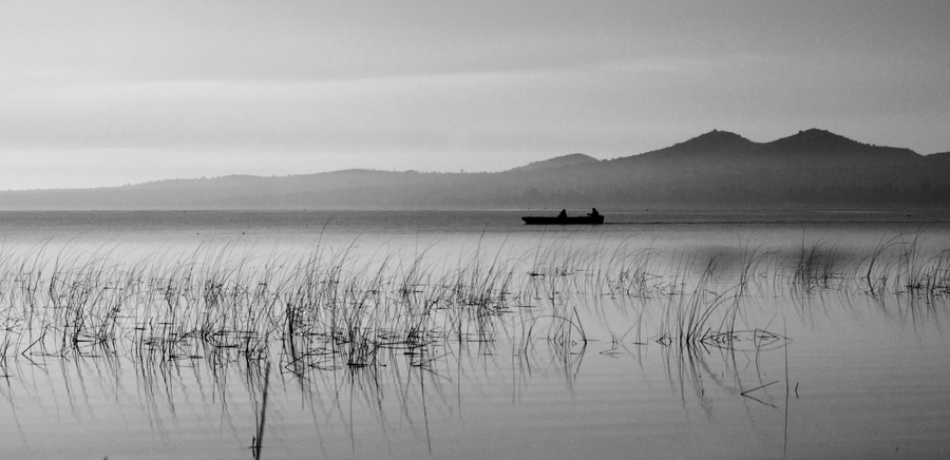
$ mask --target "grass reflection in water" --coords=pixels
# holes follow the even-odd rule
[[[5,248],[0,263],[0,348],[4,376],[30,389],[30,367],[48,369],[51,363],[74,363],[78,368],[63,375],[83,377],[87,368],[118,395],[122,390],[119,382],[125,363],[133,363],[140,403],[147,408],[152,430],[160,435],[177,416],[176,389],[201,382],[198,395],[213,400],[223,424],[234,428],[236,438],[260,459],[267,429],[281,420],[268,415],[268,396],[294,385],[310,406],[316,433],[330,419],[347,422],[353,447],[366,415],[385,427],[404,420],[432,446],[428,410],[461,411],[461,391],[456,388],[454,405],[447,386],[461,385],[462,374],[476,375],[501,352],[510,357],[512,382],[524,382],[533,373],[556,368],[569,386],[577,379],[591,344],[605,345],[599,353],[609,357],[630,356],[639,362],[646,347],[661,347],[668,381],[685,399],[688,388],[708,415],[712,409],[705,382],[710,380],[735,396],[778,409],[779,405],[769,393],[783,379],[788,397],[788,377],[765,379],[759,369],[761,354],[789,344],[773,323],[751,324],[749,295],[767,289],[801,299],[815,291],[864,294],[873,297],[910,293],[927,304],[950,293],[950,257],[947,251],[922,253],[915,239],[896,238],[879,245],[870,255],[846,256],[822,244],[802,248],[798,257],[743,246],[731,255],[670,254],[626,244],[573,248],[570,239],[546,244],[510,258],[504,249],[461,256],[454,263],[394,253],[368,258],[355,256],[353,245],[334,249],[317,245],[308,253],[258,257],[227,244],[207,244],[185,254],[161,253],[132,259],[107,248],[92,252]],[[243,432],[228,411],[235,377],[241,378],[254,414],[254,426]],[[12,408],[20,396],[7,393]],[[67,381],[70,406],[76,397]]]

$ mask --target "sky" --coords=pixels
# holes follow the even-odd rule
[[[167,179],[247,174],[264,176],[302,174],[357,168],[430,171],[497,171],[578,151],[603,160],[664,148],[714,129],[728,130],[762,143],[807,129],[822,128],[865,143],[909,148],[922,154],[950,151],[950,2],[945,0],[615,1],[237,1],[0,1],[0,190],[100,187]]]

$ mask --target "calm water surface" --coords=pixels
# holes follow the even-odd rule
[[[950,224],[942,215],[922,213],[607,213],[607,226],[575,228],[521,226],[518,212],[170,212],[0,213],[3,379],[0,383],[4,455],[13,458],[724,458],[946,458],[950,453],[950,348],[948,330]],[[335,294],[308,302],[293,294],[306,277],[307,259],[340,269],[337,277],[319,278]],[[287,319],[290,303],[315,312],[329,302],[369,306],[355,321],[317,313],[307,321]],[[372,332],[370,342],[317,332],[344,322]],[[168,286],[185,280],[201,292]]]

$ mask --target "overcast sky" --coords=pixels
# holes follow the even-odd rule
[[[755,141],[769,141],[815,126],[867,143],[907,147],[924,154],[950,150],[950,1],[668,1],[300,1],[5,1],[0,4],[0,189],[87,187],[228,174],[285,175],[358,168],[433,171],[495,171],[578,151],[603,159],[652,151],[715,129],[733,131]]]

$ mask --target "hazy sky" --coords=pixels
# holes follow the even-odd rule
[[[662,148],[713,129],[731,130],[755,141],[768,141],[816,126],[868,143],[908,147],[923,154],[950,150],[950,1],[801,0],[763,1],[379,1],[25,1],[0,1],[0,189],[88,187],[170,178],[235,174],[286,175],[355,168],[434,171],[494,171],[577,151],[607,159]]]

